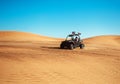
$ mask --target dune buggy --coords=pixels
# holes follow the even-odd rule
[[[60,48],[63,49],[71,49],[72,50],[77,47],[80,47],[80,49],[83,49],[85,46],[83,42],[83,39],[82,41],[80,37],[81,33],[76,34],[75,32],[72,32],[72,34],[70,34],[66,37],[65,41],[62,41],[60,45]]]

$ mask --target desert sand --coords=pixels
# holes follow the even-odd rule
[[[60,42],[64,39],[45,37],[47,36],[42,36],[29,33],[17,32],[9,32],[5,31],[5,32],[1,31],[0,34],[0,84],[120,84],[120,37],[119,35],[113,36],[115,35],[103,36],[98,36],[85,39],[84,40],[86,47],[83,49],[76,48],[75,50],[59,49]]]

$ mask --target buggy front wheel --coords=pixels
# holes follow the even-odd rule
[[[80,44],[80,49],[82,49],[86,46],[84,44]]]
[[[72,44],[71,43],[69,49],[72,50],[74,49],[74,45]]]

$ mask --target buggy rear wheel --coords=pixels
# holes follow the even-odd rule
[[[60,46],[60,49],[64,49],[64,45],[62,43]]]

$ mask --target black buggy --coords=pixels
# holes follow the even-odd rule
[[[73,50],[74,48],[79,47],[81,48],[79,49],[83,49],[85,46],[83,42],[80,37],[81,33],[76,34],[75,32],[72,32],[72,34],[68,35],[65,40],[66,41],[62,41],[60,45],[61,50],[62,49],[66,49],[65,48]]]

